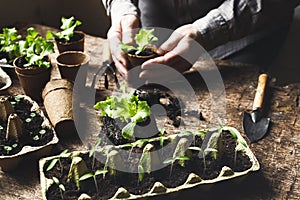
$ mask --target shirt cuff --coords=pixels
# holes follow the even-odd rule
[[[201,40],[200,38],[201,44],[206,50],[210,50],[216,47],[229,41],[229,28],[227,22],[218,9],[214,9],[209,12],[206,16],[195,21],[193,24],[199,31],[201,34]]]
[[[130,14],[138,16],[138,11],[137,7],[133,4],[131,0],[113,0],[109,7],[107,9],[107,14],[111,16],[112,22],[112,24],[114,20],[118,19],[122,16]]]

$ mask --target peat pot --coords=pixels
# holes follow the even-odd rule
[[[61,53],[67,51],[84,51],[84,44],[85,36],[84,32],[80,31],[74,31],[74,33],[73,37],[71,37],[70,41],[67,41],[63,39],[55,39],[56,43],[59,53]]]
[[[15,71],[22,87],[26,95],[30,96],[32,99],[40,103],[42,99],[41,96],[42,91],[47,82],[50,80],[51,70],[51,65],[49,68],[33,66],[34,67],[21,67],[24,65],[25,61],[25,57],[22,56],[15,59],[13,63],[14,67],[15,67]]]
[[[45,109],[54,128],[59,138],[66,138],[75,134],[76,134],[76,130],[73,117],[72,102],[72,97],[73,83],[65,79],[54,79],[47,83],[43,91],[42,96],[44,101],[44,105]]]
[[[56,61],[58,67],[62,78],[67,79],[70,81],[74,82],[79,71],[80,75],[77,80],[83,81],[83,85],[85,82],[87,72],[88,64],[90,60],[90,56],[87,54],[83,52],[77,51],[67,51],[62,53],[57,56]]]

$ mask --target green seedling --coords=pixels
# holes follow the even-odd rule
[[[135,42],[137,45],[137,47],[136,47],[132,45],[125,44],[122,42],[120,42],[120,46],[122,50],[126,53],[129,53],[133,51],[135,52],[135,55],[138,55],[146,49],[152,45],[152,43],[158,41],[158,39],[155,35],[154,37],[154,29],[147,30],[145,29],[140,29],[138,33],[136,34],[134,38]]]
[[[19,56],[17,52],[18,46],[18,40],[22,39],[21,38],[21,35],[18,35],[18,32],[16,28],[15,27],[11,28],[8,28],[6,27],[2,29],[2,33],[0,35],[0,52],[4,52],[8,54],[8,63],[12,63],[15,57]]]
[[[62,174],[63,172],[63,167],[61,161],[61,157],[65,156],[68,152],[67,148],[66,150],[62,151],[57,157],[53,158],[49,165],[48,166],[46,170],[46,171],[50,171],[56,164],[58,161],[61,171]]]
[[[6,150],[7,154],[11,153],[9,152],[13,150],[13,148],[15,148],[19,145],[15,143],[16,144],[14,144],[10,146],[6,145],[8,146],[3,146],[3,149]]]
[[[95,160],[97,147],[99,146],[101,142],[101,138],[98,138],[96,142],[89,151],[89,155],[90,159],[92,156],[92,169],[94,169]]]
[[[147,153],[143,153],[139,161],[138,168],[139,179],[138,179],[140,183],[142,181],[144,176],[145,170],[143,166],[144,163],[149,159],[150,155],[150,154],[148,151]],[[148,173],[150,173],[150,170],[148,169],[149,170]],[[147,172],[147,169],[146,170]]]
[[[39,134],[43,135],[46,134],[46,130],[45,129],[41,129],[39,132]]]
[[[35,66],[49,68],[51,65],[49,61],[44,58],[53,53],[54,53],[54,44],[52,41],[46,40],[32,27],[31,27],[27,29],[27,35],[24,42],[24,40],[19,41],[18,46],[18,55],[25,55],[25,58],[27,62],[24,66],[25,67],[30,67]]]
[[[239,134],[236,129],[229,127],[227,128],[229,132],[230,132],[232,136],[235,140],[236,144],[234,156],[234,168],[236,165],[237,158],[237,154],[239,151],[243,151],[246,147],[247,149],[247,144],[243,141],[239,139],[238,134]]]
[[[53,37],[56,39],[63,39],[67,41],[71,41],[69,40],[73,37],[75,28],[82,24],[82,22],[78,20],[75,19],[74,16],[72,16],[69,18],[62,17],[61,20],[61,24],[62,22],[61,28],[60,26],[61,31],[57,33],[54,33],[50,31],[47,32],[46,37],[47,39],[51,39]]]
[[[205,172],[206,170],[207,165],[206,162],[206,157],[209,152],[218,152],[218,150],[216,149],[211,148],[207,148],[203,150],[199,147],[189,147],[188,149],[197,151],[202,154],[204,169]],[[215,158],[216,160],[216,157]]]
[[[33,138],[33,140],[38,141],[40,139],[38,135],[35,135]]]
[[[95,186],[97,194],[99,190],[97,182],[96,177],[97,176],[101,174],[103,174],[104,177],[105,175],[108,171],[106,170],[96,170],[95,173],[89,173],[85,174],[79,178],[79,181],[82,181],[90,178],[94,178],[93,179]]]
[[[169,158],[163,161],[164,164],[171,164],[170,171],[170,177],[172,173],[173,164],[176,162],[174,161],[184,161],[182,162],[189,160],[190,160],[190,158],[185,156],[179,156],[175,157]]]
[[[129,139],[133,138],[134,134],[134,129],[137,123],[140,122],[144,121],[146,118],[150,116],[150,108],[146,101],[140,101],[136,95],[132,94],[128,95],[126,95],[122,97],[112,96],[106,97],[108,98],[104,101],[97,102],[94,106],[95,109],[98,109],[102,111],[101,114],[102,116],[106,116],[110,117],[114,119],[119,118],[123,122],[129,122],[122,130],[122,134],[123,138],[128,139]]]
[[[60,183],[59,179],[55,177],[52,177],[52,179],[54,182],[58,187],[60,191],[61,199],[64,199],[63,194],[66,190],[64,185]]]

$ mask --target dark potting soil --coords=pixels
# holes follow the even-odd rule
[[[139,181],[139,177],[137,173],[129,173],[117,171],[115,175],[107,173],[104,178],[100,175],[96,177],[97,184],[99,188],[98,194],[96,193],[95,184],[92,178],[84,181],[80,190],[77,190],[75,183],[73,181],[67,182],[67,178],[71,162],[71,158],[61,158],[63,169],[62,171],[58,162],[57,162],[55,167],[46,173],[46,169],[51,161],[47,162],[44,167],[44,171],[47,178],[55,177],[59,179],[61,184],[65,185],[66,191],[62,193],[64,199],[73,200],[78,199],[81,193],[85,193],[92,197],[92,199],[107,199],[112,197],[121,186],[133,194],[143,194],[149,191],[153,187],[154,183],[158,181],[169,188],[173,188],[183,184],[186,180],[190,173],[194,173],[198,175],[203,179],[209,180],[217,177],[224,165],[230,166],[235,171],[245,171],[251,167],[251,163],[248,157],[242,153],[238,154],[235,166],[232,166],[234,162],[234,158],[235,140],[229,132],[223,130],[222,135],[222,140],[224,151],[222,159],[216,160],[208,155],[205,160],[206,166],[204,169],[203,159],[195,152],[190,156],[190,160],[186,161],[183,167],[178,162],[174,162],[173,166],[169,165],[159,170],[144,174],[142,181]],[[94,168],[92,168],[92,158],[88,158],[88,154],[84,154],[82,157],[86,164],[90,172],[94,173],[97,170],[104,168],[104,164],[100,162],[96,158]],[[61,194],[57,185],[53,184],[49,189],[46,194],[48,200],[61,199]],[[138,159],[132,158],[128,158],[128,154],[122,154],[123,165],[130,167],[137,167]],[[202,140],[199,136],[190,146],[197,146],[202,144]],[[132,153],[140,153],[143,151],[139,148],[131,149]],[[167,144],[164,148],[168,148]],[[131,148],[127,148],[128,152]]]
[[[157,55],[156,52],[155,52],[148,48],[146,48],[146,49],[138,54],[138,56],[146,56]],[[136,54],[136,50],[131,50],[133,51],[129,51],[128,54],[135,55],[136,55],[135,52]]]
[[[15,113],[19,116],[23,123],[23,133],[18,142],[12,139],[7,140],[5,136],[7,127],[7,122],[0,122],[2,129],[0,127],[0,155],[12,155],[17,153],[21,151],[22,147],[26,145],[33,146],[41,146],[46,144],[51,141],[54,135],[52,130],[47,128],[42,128],[43,118],[36,112],[31,110],[32,104],[27,100],[23,98],[11,96],[8,98],[13,108]]]
[[[0,89],[4,87],[6,84],[0,81]]]
[[[170,94],[169,95],[170,91],[166,92],[163,92],[156,88],[148,89],[147,90],[143,89],[136,90],[134,94],[138,96],[141,101],[146,101],[150,107],[156,104],[159,104],[163,106],[167,112],[167,117],[171,120],[174,127],[178,127],[182,122],[181,116],[183,107],[181,108],[179,99]],[[109,143],[107,139],[114,145],[119,145],[124,144],[135,141],[136,139],[147,138],[157,137],[159,134],[159,130],[154,130],[157,129],[148,117],[144,122],[137,123],[140,126],[146,126],[151,123],[152,124],[151,128],[151,132],[154,132],[148,137],[139,137],[139,134],[137,133],[135,134],[135,138],[129,140],[123,138],[122,133],[122,129],[127,123],[122,122],[118,119],[113,119],[109,117],[105,116],[102,119],[102,125],[99,137],[102,137],[104,142]],[[160,100],[161,98],[168,99],[168,104],[161,104]],[[138,128],[135,130],[138,132]]]
[[[82,39],[83,37],[83,35],[75,33],[73,33],[75,34],[71,37],[69,41],[68,41],[64,39],[56,39],[57,41],[64,44],[78,41]]]
[[[146,118],[145,121],[137,123],[137,125],[135,128],[134,134],[134,138],[129,139],[125,139],[122,135],[122,131],[123,127],[125,127],[127,123],[121,121],[119,118],[115,119],[105,116],[103,117],[102,118],[102,124],[103,124],[100,131],[99,137],[101,137],[103,142],[107,143],[111,143],[115,145],[120,145],[136,141],[134,140],[140,139],[149,138],[158,136],[159,132],[159,131],[156,127],[152,127],[153,123],[152,123],[151,127],[151,131],[154,131],[154,134],[149,137],[141,135],[142,131],[140,131],[140,127],[144,127],[150,125],[151,121],[150,117]],[[110,142],[107,141],[109,140]]]

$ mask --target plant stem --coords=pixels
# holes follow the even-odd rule
[[[96,191],[98,194],[98,186],[95,174],[93,177],[95,185]]]

